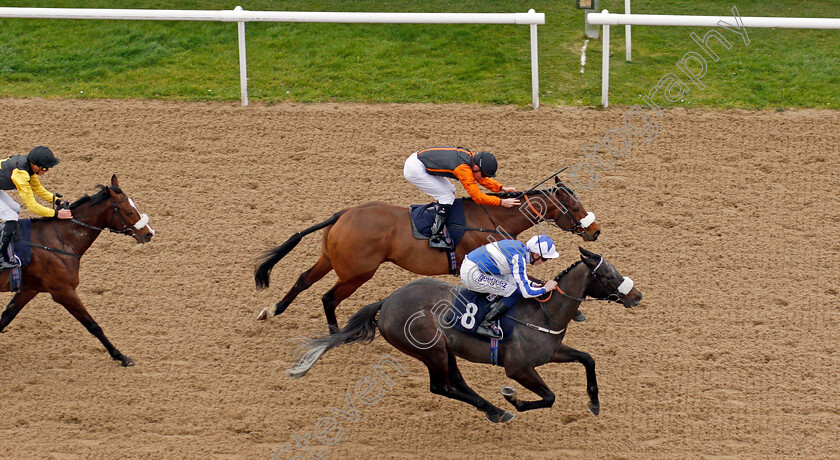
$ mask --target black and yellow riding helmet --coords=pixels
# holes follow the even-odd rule
[[[498,166],[497,161],[493,154],[487,151],[480,151],[474,155],[474,161],[476,165],[478,165],[481,172],[484,177],[495,177],[497,169]]]
[[[29,162],[42,168],[51,168],[57,165],[61,161],[55,157],[52,151],[48,147],[42,146],[37,146],[31,150],[27,156]]]

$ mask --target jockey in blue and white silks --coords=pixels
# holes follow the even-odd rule
[[[498,338],[498,334],[490,329],[490,325],[510,306],[504,301],[517,291],[524,297],[528,298],[540,296],[556,288],[556,282],[552,279],[542,286],[537,285],[528,279],[526,268],[528,264],[539,265],[546,260],[559,257],[554,242],[546,235],[536,235],[525,243],[515,240],[503,240],[487,244],[470,252],[465,258],[460,269],[461,278],[467,288],[474,292],[494,294],[504,297],[491,305],[490,311],[481,325],[477,329],[478,333],[493,338]]]

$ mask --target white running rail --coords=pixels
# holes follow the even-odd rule
[[[538,78],[536,26],[545,24],[545,13],[537,13],[532,9],[527,13],[392,13],[370,12],[296,12],[274,11],[247,11],[238,6],[233,10],[176,10],[45,8],[0,7],[0,18],[88,19],[111,20],[157,20],[238,22],[238,28],[240,63],[240,81],[242,97],[242,105],[248,105],[247,90],[247,74],[245,54],[245,22],[307,22],[330,23],[431,24],[526,24],[531,26],[532,93],[534,110],[538,107]]]
[[[586,17],[590,24],[603,25],[602,106],[608,107],[609,67],[609,29],[611,25],[679,26],[708,27],[719,27],[722,23],[734,26],[735,18],[731,16],[697,16],[675,15],[621,14],[613,14],[604,9],[601,13],[591,13]],[[820,29],[840,29],[840,18],[803,18],[781,17],[739,17],[739,27],[765,28],[797,28]],[[629,61],[629,47],[627,53]]]

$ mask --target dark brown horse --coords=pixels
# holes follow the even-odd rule
[[[332,331],[338,330],[335,312],[338,305],[372,277],[383,262],[390,262],[414,273],[425,275],[437,275],[449,273],[449,263],[445,254],[438,250],[429,248],[428,241],[413,238],[408,208],[382,202],[370,202],[339,211],[327,220],[297,233],[281,245],[266,252],[255,272],[256,289],[263,289],[269,286],[269,276],[272,268],[300,242],[303,236],[323,228],[322,253],[316,263],[302,274],[281,301],[261,312],[258,319],[262,320],[281,314],[297,296],[332,270],[336,272],[339,280],[322,298],[327,321]],[[486,230],[468,230],[455,250],[458,265],[469,252],[489,242],[511,238],[541,222],[553,223],[562,229],[581,236],[586,241],[595,241],[601,231],[592,214],[587,212],[574,193],[555,177],[555,186],[549,189],[531,191],[524,195],[520,193],[504,194],[523,198],[521,207],[481,206],[468,199],[463,202],[467,227]]]
[[[92,334],[99,339],[113,359],[119,361],[124,366],[134,366],[134,361],[117,350],[106,337],[101,328],[86,310],[76,291],[79,281],[80,258],[104,229],[134,237],[138,244],[150,241],[155,232],[148,225],[148,216],[140,214],[133,201],[120,188],[115,174],[109,186],[99,186],[100,190],[92,196],[86,195],[71,204],[73,219],[39,218],[33,219],[31,225],[31,239],[32,253],[31,262],[22,271],[22,290],[15,294],[0,317],[0,333],[4,330],[26,304],[40,292],[48,292],[56,302],[63,306]],[[3,291],[9,291],[10,270],[0,272],[0,286]]]
[[[459,318],[449,315],[456,287],[435,279],[427,278],[409,283],[382,300],[364,307],[350,318],[346,327],[336,334],[322,336],[309,342],[307,351],[287,373],[294,378],[303,377],[325,351],[346,343],[373,341],[377,329],[388,342],[402,352],[423,362],[429,370],[431,392],[468,403],[483,412],[491,422],[505,422],[513,419],[513,414],[496,407],[474,392],[465,382],[456,364],[456,356],[474,362],[487,364],[491,363],[489,343],[452,327]],[[516,326],[510,338],[499,346],[498,361],[508,376],[539,396],[539,401],[521,401],[512,387],[503,387],[502,394],[519,412],[553,406],[555,397],[534,368],[550,362],[581,362],[586,369],[589,410],[597,416],[600,410],[594,360],[589,354],[574,349],[562,343],[568,324],[585,297],[621,302],[625,307],[636,306],[643,295],[604,258],[581,248],[581,259],[556,277],[560,291],[554,292],[546,299],[519,299],[515,313]]]

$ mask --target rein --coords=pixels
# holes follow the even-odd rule
[[[573,229],[566,230],[561,227],[554,222],[547,220],[543,214],[536,210],[530,201],[527,194],[524,197],[529,209],[533,212],[536,217],[537,222],[543,222],[547,223],[551,226],[557,227],[564,231],[573,231]],[[577,222],[576,225],[577,227]]]

